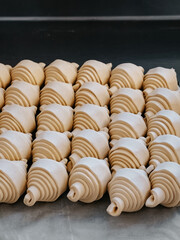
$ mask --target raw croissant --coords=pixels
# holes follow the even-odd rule
[[[72,153],[69,157],[70,161],[68,164],[68,170],[70,171],[72,168],[81,158],[86,157],[92,157],[102,159],[104,159],[107,155],[109,151],[109,145],[108,141],[109,137],[108,133],[101,131],[97,132],[91,129],[87,129],[80,131],[72,140]]]
[[[54,81],[58,81],[62,82],[69,83],[73,84],[75,82],[77,75],[77,69],[79,66],[79,65],[75,63],[71,63],[63,60],[58,59],[54,61],[49,65],[45,68],[45,73],[46,77],[45,81],[46,85],[48,82]]]
[[[150,190],[150,182],[147,175],[145,171],[138,169],[123,168],[118,170],[108,185],[108,190],[111,202],[111,203],[107,209],[108,214],[112,216],[119,216],[123,211],[126,212],[134,212],[139,210],[143,207],[146,200],[149,194]]]
[[[180,165],[174,162],[165,162],[160,164],[155,168],[155,169],[149,176],[151,184],[151,194],[149,198],[147,200],[145,205],[148,207],[155,207],[160,204],[166,207],[171,207],[180,206]]]
[[[73,121],[73,109],[69,106],[64,106],[57,104],[51,104],[49,105],[44,105],[40,107],[41,113],[37,116],[37,120],[38,130],[45,131],[55,131],[62,132],[69,131],[72,129]]]
[[[144,73],[144,69],[140,66],[130,63],[122,63],[124,64],[119,64],[117,67],[112,70],[110,80],[110,87],[109,91],[111,95],[118,89],[121,88],[126,88],[141,89],[143,82]]]
[[[121,168],[139,168],[140,166],[144,166],[148,163],[149,157],[149,152],[146,146],[146,144],[144,140],[140,138],[139,139],[127,138],[122,138],[119,140],[115,140],[110,143],[110,144],[114,146],[112,147],[109,153],[109,161],[111,165],[111,170],[114,172]]]
[[[14,160],[29,159],[31,155],[31,144],[32,138],[31,134],[27,133],[23,133],[9,130],[10,131],[4,131],[0,136],[0,158],[6,158],[4,159]]]
[[[26,107],[14,104],[12,105],[8,105],[4,106],[1,113],[0,114],[0,129],[12,130],[21,132],[28,133],[33,132],[36,126],[35,117],[35,115],[37,108],[36,106]]]
[[[121,88],[114,93],[111,98],[110,103],[111,114],[115,113],[128,112],[134,113],[136,114],[140,112],[141,114],[144,110],[145,106],[145,102],[142,91],[137,89],[125,88]]]
[[[113,139],[117,139],[117,140],[124,137],[137,138],[138,138],[145,135],[147,130],[147,128],[144,120],[141,115],[137,114],[130,113],[128,112],[123,112],[125,113],[113,114],[111,117],[112,120],[109,125],[109,130],[112,141]]]
[[[76,93],[76,101],[75,106],[81,106],[85,104],[93,104],[101,106],[104,106],[109,104],[110,97],[108,91],[108,86],[106,85],[102,85],[98,83],[94,82],[89,82],[83,84]]]
[[[5,90],[2,88],[0,88],[0,110],[4,105],[4,96]]]
[[[92,129],[96,131],[99,131],[108,126],[110,120],[109,117],[109,110],[105,107],[101,107],[96,105],[90,104],[84,104],[86,105],[76,107],[75,109],[74,122],[74,129],[76,129],[72,132],[74,133],[77,131],[85,129]]]
[[[169,134],[174,135],[180,137],[180,117],[176,112],[169,110],[161,110],[149,119],[147,119],[147,124],[148,128],[147,135],[147,142],[153,141],[157,136],[162,135]]]
[[[10,161],[6,159],[0,159],[0,202],[7,203],[11,204],[16,202],[19,198],[24,192],[26,188],[26,183],[27,165],[25,161]]]
[[[150,154],[150,158],[149,165],[153,165],[155,167],[160,163],[172,161],[180,164],[180,138],[176,136],[167,134],[169,135],[162,135],[157,137],[154,141],[150,142],[148,149],[149,149]]]
[[[90,157],[86,157],[79,160],[79,161],[73,168],[70,174],[69,183],[69,188],[70,190],[67,196],[70,201],[76,202],[79,200],[82,202],[89,203],[98,200],[103,196],[106,191],[107,185],[111,178],[111,174],[106,160],[98,159]]]
[[[33,157],[33,161],[35,161],[38,159],[46,158],[51,159],[58,161],[60,161],[65,158],[69,155],[71,150],[70,141],[68,137],[71,137],[71,134],[68,132],[63,133],[52,131],[43,131],[45,132],[36,133],[36,137],[37,136],[33,143],[33,148],[32,153]]]
[[[173,91],[169,89],[163,88],[158,88],[154,90],[151,93],[147,95],[146,100],[146,111],[145,116],[148,118],[152,116],[161,110],[172,110],[180,114],[180,91]]]
[[[0,64],[0,86],[1,88],[5,88],[9,85],[11,81],[11,77],[10,72],[12,68],[10,65],[5,65],[1,63]]]
[[[35,105],[36,107],[39,103],[39,96],[40,90],[38,85],[33,85],[29,83],[22,81],[13,81],[11,86],[6,89],[5,96],[5,105],[9,105],[14,104],[20,105],[25,107],[29,107]]]
[[[30,83],[34,85],[37,85],[41,86],[44,80],[45,75],[44,74],[44,70],[45,64],[43,63],[37,63],[30,60],[22,60],[13,68],[11,72],[13,82],[15,80],[24,81]]]
[[[32,165],[28,173],[27,189],[27,193],[24,198],[24,204],[28,206],[32,206],[38,201],[48,202],[52,202],[56,200],[67,188],[68,176],[65,165],[67,161],[63,161],[59,162],[49,159],[40,159],[35,162]]]
[[[173,90],[177,90],[178,88],[178,84],[175,70],[172,68],[170,69],[161,67],[157,67],[152,69],[151,69],[145,74],[144,78],[143,87],[145,94],[147,94],[151,92],[153,90],[157,88],[167,88]]]
[[[102,62],[94,60],[88,60],[83,64],[79,70],[76,83],[73,87],[75,91],[79,89],[84,83],[89,82],[96,82],[101,84],[104,85],[107,83],[110,76],[112,64],[110,63],[106,64]]]
[[[62,105],[71,106],[73,106],[74,102],[74,91],[72,87],[72,84],[69,84],[61,82],[55,81],[51,81],[53,82],[48,82],[45,86],[41,91],[40,100],[40,105],[47,105],[55,103]]]

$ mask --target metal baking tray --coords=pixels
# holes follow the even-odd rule
[[[156,66],[172,67],[176,69],[178,76],[180,76],[180,21],[179,17],[158,17],[124,18],[118,17],[81,18],[75,17],[66,19],[55,17],[50,19],[46,18],[28,17],[30,18],[0,18],[0,61],[4,63],[14,65],[19,61],[25,58],[48,64],[52,61],[57,58],[76,62],[80,64],[89,59],[95,59],[106,62],[112,62],[114,68],[118,63],[129,62],[141,65],[147,70]],[[85,204],[80,202],[74,203],[70,202],[66,197],[66,192],[55,203],[36,203],[34,207],[29,208],[23,204],[23,196],[14,205],[0,204],[0,240],[17,240],[21,239],[28,240],[32,239],[45,240],[68,239],[72,240],[121,239],[137,239],[178,240],[180,235],[180,208],[172,208],[170,209],[160,206],[153,209],[144,208],[138,212],[134,213],[123,213],[118,217],[111,217],[106,213],[106,209],[109,203],[108,193],[100,200],[91,204]]]

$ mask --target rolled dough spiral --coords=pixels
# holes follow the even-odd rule
[[[47,105],[55,103],[66,106],[73,106],[74,102],[74,91],[71,84],[55,81],[51,81],[53,82],[48,82],[45,86],[41,91],[40,100],[40,105]]]
[[[107,209],[108,214],[112,216],[119,216],[123,211],[126,212],[134,212],[140,210],[144,205],[146,200],[149,195],[150,189],[150,182],[147,175],[145,171],[138,169],[123,168],[118,170],[111,180],[108,185],[108,190],[111,202]]]
[[[23,81],[30,83],[34,85],[38,85],[41,86],[44,80],[45,75],[44,74],[44,70],[45,64],[43,63],[37,63],[30,60],[22,60],[13,68],[11,72],[12,80],[12,81],[16,80]]]
[[[106,160],[98,159],[90,157],[85,157],[78,161],[78,162],[73,168],[70,174],[69,181],[69,188],[70,190],[67,196],[69,200],[70,200],[74,202],[78,201],[78,200],[83,202],[88,203],[98,200],[103,196],[106,191],[107,185],[111,178],[111,174]]]
[[[73,87],[75,91],[79,89],[84,83],[89,82],[96,82],[101,84],[104,85],[108,82],[110,76],[112,64],[110,63],[106,64],[102,62],[95,60],[88,60],[82,65],[78,72],[76,84]]]
[[[55,131],[62,132],[69,131],[72,129],[73,121],[73,109],[69,106],[64,106],[57,104],[52,104],[48,105],[42,105],[40,108],[41,112],[37,117],[37,123],[38,127],[37,129],[41,131]]]
[[[5,96],[5,105],[9,105],[14,104],[20,105],[25,107],[36,106],[39,104],[39,96],[40,90],[38,85],[33,85],[29,83],[21,81],[17,81],[17,80],[12,82],[11,86],[6,89]]]
[[[165,162],[160,164],[155,168],[155,170],[150,174],[149,178],[151,183],[151,194],[149,198],[147,199],[146,204],[147,207],[155,207],[160,204],[166,207],[172,207],[179,206],[180,204],[180,165],[174,162]]]
[[[111,95],[117,90],[120,88],[126,88],[141,89],[143,82],[144,73],[144,69],[140,66],[130,63],[122,63],[124,64],[120,64],[112,70],[110,80],[110,87],[109,91]]]
[[[10,204],[15,203],[24,192],[26,188],[26,184],[27,166],[26,161],[10,161],[6,159],[0,159],[0,202],[3,203],[8,203]]]
[[[65,167],[66,162],[65,160],[60,162],[55,161],[50,159],[40,159],[35,162],[32,165],[28,173],[27,188],[27,193],[24,198],[24,204],[28,206],[33,206],[37,201],[48,202],[52,202],[56,200],[67,188],[68,179],[68,175],[66,169],[66,165]]]

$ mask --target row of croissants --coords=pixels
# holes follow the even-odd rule
[[[148,207],[155,207],[160,204],[167,207],[180,206],[180,93],[175,70],[161,67],[150,69],[144,76],[144,68],[131,63],[120,64],[111,71],[112,63],[107,64],[94,60],[88,60],[77,70],[80,65],[57,59],[46,67],[44,63],[38,63],[28,60],[23,60],[14,67],[8,65],[0,64],[0,107],[2,111],[0,115],[0,202],[15,203],[27,188],[24,198],[24,203],[28,206],[32,206],[38,201],[54,202],[66,191],[69,185],[68,199],[74,202],[79,201],[87,203],[93,202],[102,198],[107,189],[110,197],[111,202],[107,210],[110,215],[117,216],[123,212],[131,212],[140,210],[144,205]],[[27,168],[32,158],[32,163],[27,174]],[[32,134],[36,136],[32,140]]]

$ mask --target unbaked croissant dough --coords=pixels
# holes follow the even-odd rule
[[[65,164],[66,164],[66,160],[59,162],[49,159],[40,159],[33,163],[28,173],[27,189],[27,193],[24,198],[24,204],[28,206],[32,206],[38,201],[48,202],[52,202],[56,200],[67,188],[68,178],[68,176]]]
[[[148,149],[149,149],[150,154],[150,158],[149,165],[153,165],[155,167],[160,163],[172,161],[180,164],[180,138],[176,136],[167,134],[168,135],[162,135],[157,137],[154,141],[150,142]]]
[[[155,169],[149,176],[151,184],[151,194],[149,198],[147,200],[145,205],[148,207],[155,207],[160,204],[166,207],[171,207],[180,206],[180,165],[174,162],[165,162],[160,164],[155,168]]]
[[[53,82],[48,82],[45,86],[41,91],[40,100],[40,105],[47,105],[55,103],[68,106],[73,106],[74,102],[74,91],[71,84],[55,81],[51,81]]]
[[[111,165],[111,170],[114,172],[121,168],[139,168],[140,166],[144,166],[148,163],[149,157],[149,152],[146,146],[145,140],[141,138],[137,139],[129,138],[122,138],[119,140],[115,140],[110,143],[110,144],[114,146],[112,147],[109,153],[109,161]]]
[[[0,129],[12,130],[21,132],[28,133],[33,132],[36,126],[35,117],[35,115],[37,108],[36,106],[26,107],[14,104],[12,105],[8,105],[4,106],[1,113],[0,114]]]
[[[32,153],[33,157],[33,161],[44,158],[51,159],[58,161],[60,161],[65,158],[70,154],[71,149],[70,142],[69,138],[71,137],[71,133],[69,132],[62,133],[53,131],[45,131],[38,133],[37,131],[36,136],[36,138],[33,143],[33,148]]]
[[[140,66],[130,63],[122,63],[124,64],[120,64],[112,70],[110,80],[110,87],[109,91],[111,95],[118,89],[121,88],[128,88],[139,89],[142,87],[144,74],[144,69]]]
[[[110,103],[111,114],[116,113],[126,112],[137,113],[142,113],[144,110],[145,106],[145,102],[142,91],[137,89],[125,88],[121,88],[114,93],[111,98]]]
[[[108,85],[102,85],[98,83],[94,82],[89,82],[83,84],[76,93],[76,101],[75,106],[81,106],[85,104],[93,104],[101,106],[104,106],[109,104],[110,97],[108,91]]]
[[[30,60],[22,60],[13,68],[11,72],[12,80],[12,81],[16,80],[23,81],[30,83],[34,85],[38,85],[41,86],[44,80],[45,75],[44,74],[44,70],[45,64],[43,63],[37,63]]]
[[[40,90],[38,85],[33,85],[29,83],[22,81],[17,81],[17,80],[12,82],[11,86],[10,86],[6,89],[5,96],[5,105],[9,105],[14,104],[20,105],[25,107],[29,107],[35,105],[36,107],[39,103],[39,96]]]
[[[112,216],[119,216],[123,211],[126,212],[134,212],[139,210],[143,207],[146,200],[149,195],[150,189],[150,182],[147,175],[145,171],[138,169],[123,168],[118,170],[111,180],[108,185],[108,190],[111,202],[111,203],[107,209],[108,214]]]
[[[0,88],[0,110],[4,105],[4,96],[5,90],[2,88]]]
[[[8,203],[10,204],[15,203],[24,192],[26,188],[26,182],[27,166],[26,161],[10,161],[6,159],[0,159],[0,202],[3,203]]]
[[[88,129],[92,129],[96,131],[99,131],[108,126],[110,120],[109,115],[109,110],[105,107],[101,107],[96,105],[90,104],[84,104],[86,105],[76,107],[75,109],[74,122],[74,129],[76,129],[72,132],[74,133],[78,130]]]
[[[101,84],[104,85],[108,82],[110,76],[112,64],[110,63],[106,64],[102,62],[95,60],[88,60],[83,64],[79,70],[76,83],[73,87],[75,91],[79,89],[84,83],[89,82],[96,82]]]
[[[147,124],[148,128],[147,135],[147,142],[153,141],[157,136],[162,135],[169,134],[174,135],[180,137],[180,117],[176,112],[169,110],[161,110],[149,119],[147,119]]]
[[[72,63],[62,60],[58,59],[54,61],[49,65],[45,68],[45,73],[46,77],[45,81],[46,85],[48,82],[54,81],[58,81],[62,82],[69,83],[73,84],[75,82],[77,75],[77,68],[80,66],[76,63]]]
[[[11,81],[11,77],[10,72],[12,68],[10,65],[5,65],[1,63],[0,64],[0,87],[5,88],[9,85]]]
[[[172,110],[180,114],[180,91],[173,91],[169,89],[163,88],[158,88],[154,90],[151,93],[146,96],[146,111],[145,116],[149,118],[161,110]]]
[[[104,159],[107,155],[109,151],[109,145],[108,141],[109,137],[108,133],[104,131],[101,131],[97,132],[91,129],[87,129],[80,131],[72,140],[72,149],[70,157],[69,156],[70,161],[68,164],[68,170],[70,171],[72,168],[81,158],[86,157],[92,157],[102,159]]]
[[[44,131],[55,131],[62,132],[69,131],[72,129],[73,121],[73,109],[69,106],[64,106],[57,104],[52,104],[48,105],[42,105],[40,108],[41,112],[37,117],[37,123],[38,127],[37,130]]]
[[[157,67],[152,69],[151,69],[145,74],[144,78],[143,87],[145,94],[147,94],[151,92],[153,90],[157,88],[167,88],[173,90],[177,90],[178,88],[178,84],[175,70],[172,68],[170,69],[161,67]]]
[[[111,174],[106,160],[98,159],[90,157],[85,157],[78,161],[71,171],[69,179],[69,188],[70,190],[67,196],[70,201],[76,202],[79,200],[83,202],[88,203],[98,200],[103,196],[106,191],[107,185],[111,178]]]
[[[109,125],[109,130],[112,141],[113,139],[117,139],[117,140],[124,137],[137,138],[138,138],[145,135],[147,130],[147,128],[144,120],[140,114],[135,114],[127,112],[122,112],[124,113],[114,114],[111,117],[112,120]]]
[[[29,159],[31,155],[31,144],[32,138],[31,134],[27,133],[23,133],[9,130],[10,131],[4,131],[0,136],[0,158],[6,158],[4,159],[14,160]]]

